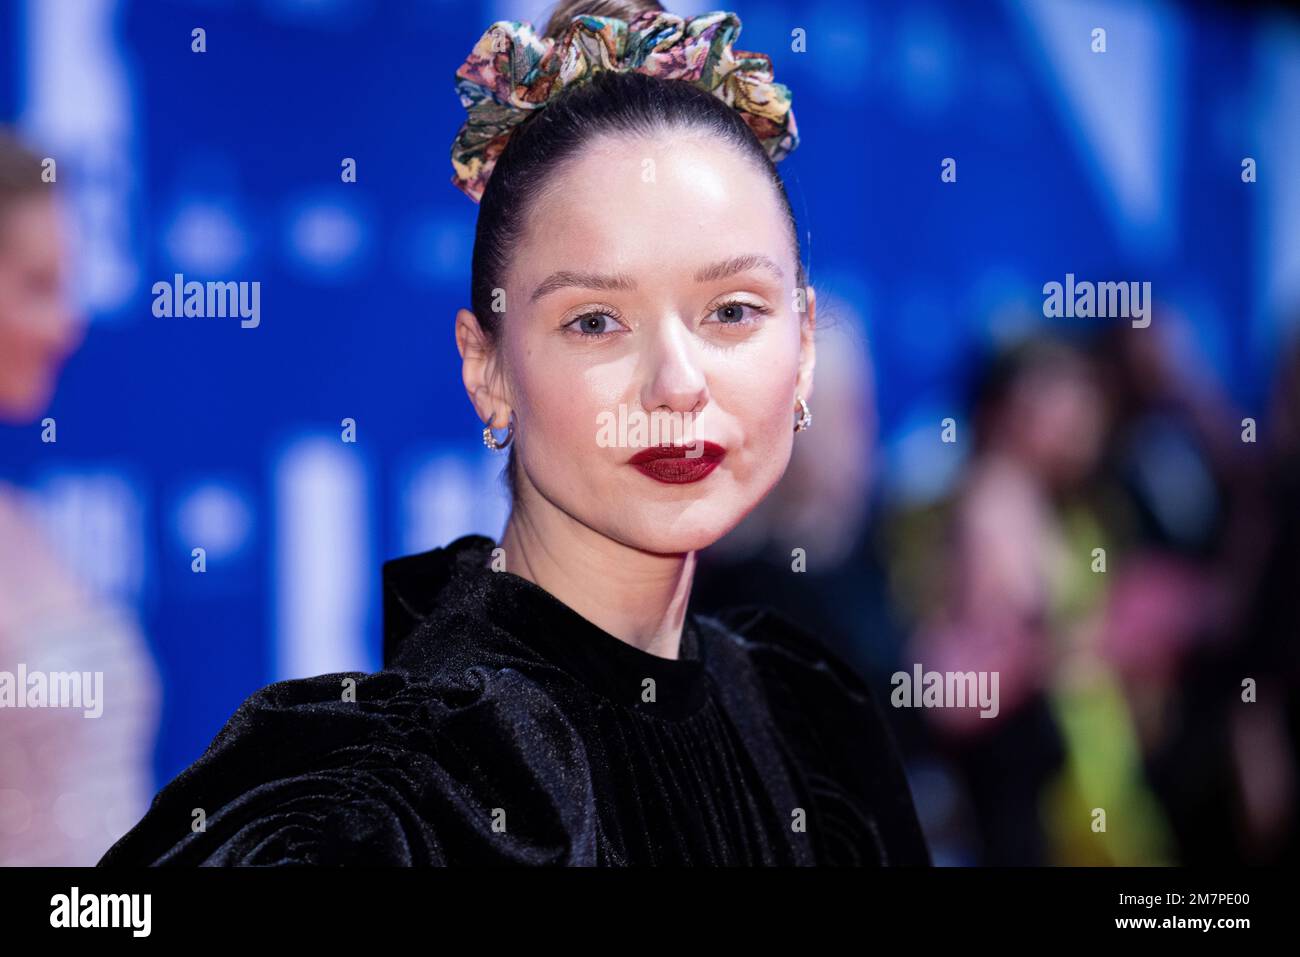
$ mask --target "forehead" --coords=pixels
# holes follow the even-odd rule
[[[742,252],[764,253],[786,268],[789,252],[788,227],[775,189],[753,162],[714,138],[674,133],[656,137],[604,137],[593,142],[553,176],[533,206],[515,260],[515,277],[526,284],[555,269],[584,265],[618,267],[632,273],[669,269],[688,277],[686,269]]]

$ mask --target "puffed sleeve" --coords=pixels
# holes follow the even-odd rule
[[[534,766],[535,753],[521,742],[547,735],[570,780],[581,759],[569,729],[559,726],[544,701],[521,711],[529,690],[508,670],[474,675],[464,688],[432,687],[401,672],[341,673],[274,683],[246,698],[200,758],[158,792],[144,818],[110,848],[98,866],[433,866],[464,863],[549,863],[563,859],[593,824],[580,816],[557,811],[564,806],[546,787],[557,778]],[[509,829],[492,825],[509,810]]]

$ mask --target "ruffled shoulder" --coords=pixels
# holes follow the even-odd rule
[[[765,692],[786,763],[817,807],[821,860],[837,864],[929,865],[931,861],[900,755],[884,711],[866,681],[825,643],[782,613],[764,606],[739,606],[706,616],[743,646]]]
[[[874,702],[874,696],[859,674],[823,641],[782,613],[770,607],[758,605],[743,605],[708,614],[729,631],[744,638],[748,645],[751,657],[771,669],[787,672],[792,669],[812,672],[856,700],[866,703]]]
[[[98,866],[197,865],[436,865],[465,862],[550,863],[571,856],[573,843],[594,832],[593,802],[578,795],[547,795],[560,782],[582,781],[585,758],[580,739],[552,701],[518,671],[470,667],[453,683],[397,671],[338,673],[272,683],[244,700],[199,759],[159,791],[144,818],[105,853]],[[520,744],[541,735],[553,743],[544,767],[535,766],[536,754]],[[528,808],[511,806],[508,795],[531,794]]]

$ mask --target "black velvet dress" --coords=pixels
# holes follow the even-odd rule
[[[487,568],[494,541],[475,534],[428,552],[384,564],[385,669],[374,673],[341,673],[272,683],[244,701],[199,759],[158,792],[144,818],[106,852],[99,865],[707,865],[930,864],[929,855],[889,731],[864,683],[818,642],[772,612],[751,608],[711,617],[688,612],[678,660],[645,653],[602,630],[528,579]]]

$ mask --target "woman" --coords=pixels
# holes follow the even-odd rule
[[[148,806],[153,789],[151,754],[159,716],[161,682],[136,617],[118,602],[97,592],[70,567],[42,526],[39,499],[18,485],[0,480],[0,866],[90,866]],[[66,422],[51,406],[62,366],[84,339],[84,325],[69,293],[69,260],[59,187],[48,179],[46,161],[6,129],[0,129],[0,423],[25,428],[26,441]],[[70,674],[98,675],[107,699],[89,707],[47,706],[28,707],[44,681],[53,689]]]
[[[201,758],[160,793],[149,813],[101,864],[927,864],[928,854],[889,733],[864,683],[817,641],[775,614],[750,608],[711,618],[688,611],[696,553],[733,529],[782,478],[796,432],[810,424],[815,300],[804,282],[793,216],[774,162],[798,143],[787,90],[772,82],[767,58],[730,49],[740,21],[722,12],[684,20],[647,3],[577,3],[561,5],[541,39],[523,22],[494,23],[456,76],[469,117],[453,147],[454,183],[480,204],[469,309],[455,318],[464,382],[491,449],[510,448],[511,515],[499,544],[478,534],[385,565],[385,670],[372,674],[338,674],[276,683],[249,697]]]

